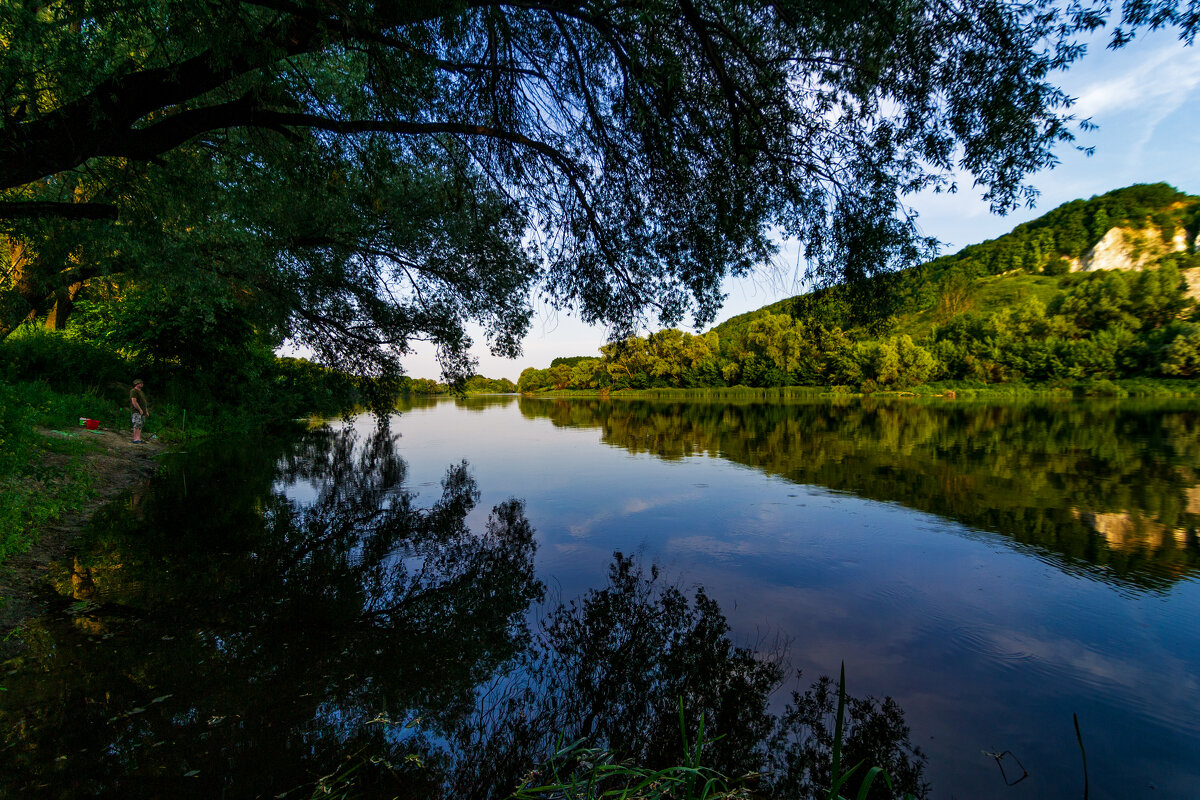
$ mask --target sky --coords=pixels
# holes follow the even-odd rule
[[[954,253],[966,245],[994,238],[1071,200],[1086,198],[1136,183],[1166,182],[1192,195],[1200,192],[1200,46],[1185,47],[1170,30],[1145,34],[1118,51],[1106,49],[1107,34],[1101,33],[1089,42],[1089,53],[1067,72],[1059,74],[1058,84],[1077,101],[1071,112],[1080,119],[1090,118],[1100,128],[1077,135],[1076,145],[1096,148],[1090,158],[1070,144],[1058,147],[1059,166],[1032,175],[1026,180],[1040,192],[1035,209],[1022,208],[1005,216],[992,215],[968,176],[958,181],[959,191],[952,195],[921,194],[907,200],[918,213],[921,231],[942,241],[942,253]],[[491,356],[480,334],[472,351],[479,361],[478,374],[515,381],[525,367],[546,368],[555,356],[598,355],[598,348],[608,340],[605,328],[586,325],[570,314],[538,304],[520,357],[511,360]],[[717,322],[803,292],[804,266],[793,249],[783,243],[775,263],[744,279],[728,279],[723,287],[727,298]],[[440,371],[431,348],[421,348],[404,360],[405,373],[413,377],[439,378]]]

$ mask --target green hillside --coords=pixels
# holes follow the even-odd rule
[[[876,286],[834,289],[798,295],[730,319],[715,328],[719,334],[729,335],[765,313],[784,314],[844,328],[878,325],[882,316],[897,315],[896,327],[914,336],[928,334],[934,324],[962,310],[990,312],[1035,296],[1048,305],[1062,290],[1054,278],[1069,272],[1070,260],[1083,257],[1112,229],[1184,231],[1189,249],[1166,259],[1180,268],[1200,266],[1194,243],[1200,232],[1200,197],[1187,195],[1164,183],[1130,186],[1085,200],[1073,200],[996,239],[967,246],[959,252],[876,280]]]
[[[1005,235],[915,267],[852,286],[839,286],[789,298],[731,319],[700,336],[672,329],[604,346],[599,358],[556,359],[549,370],[527,369],[522,375],[521,390],[727,386],[842,385],[869,390],[903,388],[932,381],[1009,382],[1056,382],[1143,377],[1191,378],[1200,375],[1200,327],[1193,319],[1196,304],[1187,297],[1189,274],[1200,287],[1200,200],[1162,183],[1133,186],[1063,205]]]

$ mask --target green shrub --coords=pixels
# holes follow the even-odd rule
[[[134,377],[135,365],[131,365],[122,355],[100,344],[77,339],[39,328],[25,328],[19,330],[0,343],[0,372],[10,384],[25,381],[43,381],[55,390],[62,393],[109,392],[122,386],[126,392]]]
[[[1103,378],[1099,378],[1076,385],[1076,394],[1091,397],[1110,397],[1121,398],[1128,397],[1129,393],[1119,385],[1110,380]]]

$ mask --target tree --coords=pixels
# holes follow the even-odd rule
[[[572,368],[563,364],[549,369],[548,374],[549,382],[554,389],[560,390],[568,388],[571,382],[572,372]]]
[[[762,360],[771,364],[782,373],[792,373],[811,360],[811,353],[805,352],[804,331],[803,325],[786,314],[772,314],[768,312],[748,323],[746,343],[750,352],[758,356]]]
[[[1132,311],[1141,321],[1143,330],[1149,330],[1167,325],[1195,306],[1195,301],[1187,296],[1187,284],[1174,263],[1165,260],[1158,268],[1139,272],[1133,280],[1132,292],[1134,296],[1132,303]]]
[[[1190,378],[1200,375],[1200,328],[1189,326],[1179,333],[1165,349],[1160,367],[1161,371],[1164,375],[1175,377]]]
[[[532,367],[528,367],[520,374],[517,386],[518,390],[523,393],[532,392],[545,388],[550,385],[549,370],[542,370]]]
[[[607,373],[604,369],[600,359],[592,358],[585,358],[580,360],[571,367],[571,387],[578,389],[594,389],[602,385],[607,377]]]
[[[1097,331],[1113,326],[1137,327],[1141,321],[1133,314],[1133,308],[1130,298],[1129,280],[1123,272],[1112,270],[1105,270],[1087,274],[1067,291],[1058,310],[1061,315],[1071,320],[1082,330]]]
[[[480,321],[495,353],[515,354],[530,317],[529,293],[536,288],[553,304],[628,334],[650,315],[671,326],[689,315],[701,326],[717,313],[722,277],[746,272],[772,255],[772,228],[800,240],[819,280],[856,280],[920,259],[930,248],[902,203],[907,192],[951,188],[956,168],[973,176],[996,211],[1033,198],[1023,176],[1054,163],[1053,145],[1071,139],[1068,97],[1049,80],[1084,52],[1072,37],[1104,24],[1105,4],[877,2],[732,3],[725,0],[553,0],[384,3],[376,0],[184,0],[175,3],[25,0],[0,7],[0,214],[9,240],[0,334],[30,314],[43,314],[92,276],[137,270],[146,275],[197,268],[221,271],[287,321],[275,333],[308,343],[325,359],[360,369],[393,370],[414,339],[434,340],[448,375],[469,375],[467,322]],[[1174,0],[1128,1],[1113,42],[1121,45],[1141,26],[1176,25],[1189,43],[1199,20]],[[175,265],[171,247],[193,256]]]

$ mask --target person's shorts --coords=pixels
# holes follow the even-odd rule
[[[145,418],[142,414],[136,413],[131,413],[131,423],[133,428],[138,429],[143,428],[145,423]]]

